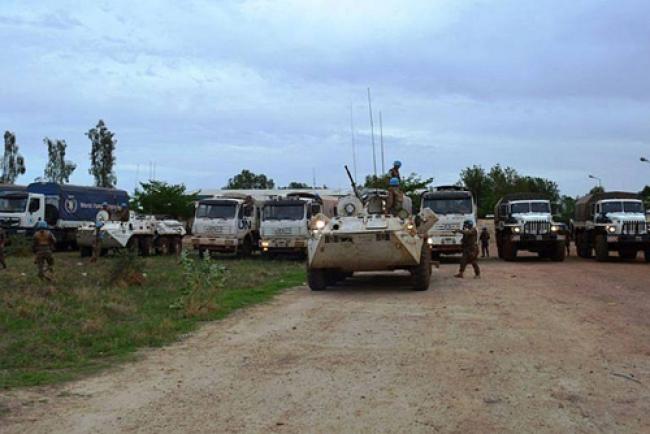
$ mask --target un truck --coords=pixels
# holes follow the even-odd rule
[[[572,224],[573,237],[578,255],[584,258],[592,257],[593,253],[598,261],[604,261],[608,259],[610,251],[617,251],[621,258],[629,260],[635,259],[639,251],[644,251],[645,262],[650,262],[650,238],[642,198],[638,194],[626,192],[606,192],[587,195],[577,200],[575,210],[575,214]]]
[[[437,186],[433,190],[423,192],[421,196],[421,208],[427,208],[433,211],[438,217],[438,221],[429,229],[427,240],[433,259],[438,259],[441,254],[455,254],[462,253],[462,234],[454,233],[454,230],[461,230],[465,221],[470,220],[476,228],[477,218],[477,208],[476,203],[471,192],[462,187],[454,186]]]
[[[518,251],[523,250],[537,253],[540,258],[547,258],[557,262],[564,261],[566,253],[566,234],[561,224],[554,221],[552,215],[552,207],[549,199],[545,194],[531,193],[514,193],[503,196],[496,204],[494,214],[495,235],[499,257],[507,261],[515,260]]]
[[[48,224],[56,239],[58,248],[76,247],[76,230],[86,223],[93,223],[98,212],[104,203],[108,204],[109,212],[113,212],[119,207],[128,208],[129,194],[122,190],[103,188],[68,185],[49,182],[36,182],[24,187],[19,187],[13,190],[5,187],[0,188],[0,223],[5,230],[11,234],[20,234],[31,235],[38,221],[44,221]]]
[[[232,194],[202,199],[197,202],[194,222],[192,226],[192,245],[202,258],[207,253],[238,254],[244,256],[249,256],[258,248],[261,207],[261,199],[245,195],[232,193]]]
[[[290,253],[306,255],[307,251],[307,241],[309,237],[309,223],[312,217],[320,214],[330,217],[335,216],[337,200],[333,198],[322,197],[317,194],[305,192],[295,192],[269,200],[263,202],[259,245],[263,256],[271,257],[279,253]]]

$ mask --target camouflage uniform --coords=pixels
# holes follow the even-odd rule
[[[395,187],[389,187],[388,192],[386,203],[386,209],[387,213],[397,216],[399,212],[403,209],[403,204],[404,196],[400,189]]]
[[[487,229],[488,228],[483,228],[480,235],[481,247],[481,253],[482,257],[489,257],[489,245],[490,235]]]
[[[35,262],[38,268],[38,275],[40,279],[52,280],[45,274],[46,264],[50,271],[52,270],[54,263],[52,252],[56,241],[54,237],[50,231],[46,229],[42,229],[37,231],[34,235],[33,240],[33,251],[35,254]]]
[[[480,276],[480,269],[477,262],[479,252],[477,243],[478,235],[476,228],[472,228],[470,229],[465,229],[459,232],[463,234],[462,243],[463,252],[462,255],[459,272],[456,276],[459,277],[463,277],[463,274],[468,264],[471,264],[474,270],[476,278]]]
[[[4,247],[7,239],[5,231],[1,228],[0,229],[0,264],[5,270],[7,267],[5,262]]]
[[[93,245],[93,254],[91,258],[91,262],[96,262],[99,257],[101,253],[101,232],[100,230],[104,223],[110,220],[110,216],[108,212],[107,207],[105,207],[96,214],[96,220],[95,239]]]

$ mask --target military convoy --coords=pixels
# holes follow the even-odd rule
[[[463,223],[470,220],[475,228],[477,224],[477,210],[476,203],[471,192],[463,187],[453,186],[439,186],[421,194],[421,207],[431,209],[438,218],[437,223],[429,230],[427,240],[433,259],[438,259],[441,254],[458,254],[462,252],[462,235],[453,231],[463,229]]]
[[[645,262],[650,262],[650,237],[642,199],[638,194],[623,192],[606,192],[587,195],[579,199],[576,203],[575,216],[572,222],[573,239],[579,256],[585,258],[591,258],[594,252],[597,261],[604,261],[608,259],[610,251],[617,251],[621,259],[635,259],[639,251],[644,252]]]
[[[507,261],[512,261],[516,259],[518,251],[523,250],[537,253],[540,258],[546,258],[556,261],[564,261],[566,253],[566,234],[562,225],[553,220],[551,204],[547,196],[543,194],[533,193],[514,193],[506,195],[497,202],[494,213],[495,236],[499,257]]]
[[[329,197],[322,197],[318,194],[303,192],[292,192],[283,197],[278,197],[265,201],[262,206],[262,215],[260,227],[260,237],[259,246],[263,256],[272,257],[279,253],[290,253],[302,255],[307,255],[307,241],[310,235],[309,230],[309,222],[314,215],[322,214],[328,217],[333,217],[336,213],[336,205],[337,199]]]
[[[177,220],[167,219],[158,219],[153,216],[140,216],[131,212],[129,221],[107,221],[99,228],[93,223],[86,223],[77,230],[77,242],[82,257],[88,257],[92,255],[95,244],[99,238],[99,249],[103,255],[111,250],[129,249],[143,256],[158,254],[163,255],[180,253],[182,249],[182,239],[186,232],[183,224]]]

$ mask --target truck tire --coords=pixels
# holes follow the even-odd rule
[[[89,246],[82,246],[80,249],[80,256],[83,257],[88,257],[92,256],[93,248]]]
[[[503,240],[503,259],[507,261],[513,261],[516,259],[517,255],[517,248],[515,243],[508,239]]]
[[[245,237],[241,247],[240,246],[239,252],[240,256],[245,257],[249,257],[252,255],[253,247],[250,237]]]
[[[566,254],[566,249],[565,242],[563,241],[561,242],[557,242],[555,245],[551,255],[550,256],[551,260],[555,262],[562,262],[565,260]]]
[[[498,233],[496,236],[496,241],[498,257],[499,259],[503,259],[503,249],[502,244],[501,237]]]
[[[147,256],[151,256],[153,253],[153,242],[152,237],[147,236],[139,237],[139,241],[140,255],[145,257]]]
[[[609,257],[609,253],[608,248],[607,241],[604,235],[600,234],[595,237],[595,246],[596,259],[600,262],[607,261]]]
[[[421,252],[420,259],[420,263],[411,270],[412,278],[412,286],[415,291],[424,291],[429,288],[431,275],[431,257],[429,253],[427,244],[424,242]]]
[[[585,234],[579,234],[576,237],[575,245],[576,243],[576,249],[579,257],[584,258],[592,258],[592,249]]]
[[[322,269],[312,268],[308,267],[307,269],[308,285],[312,291],[320,291],[326,289],[327,285],[326,278],[326,270]]]
[[[635,260],[638,252],[635,250],[625,249],[621,249],[623,250],[619,250],[619,255],[622,259],[627,260]]]
[[[644,251],[644,258],[646,263],[649,263],[650,261],[650,248]]]

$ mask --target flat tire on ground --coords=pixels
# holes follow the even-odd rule
[[[609,253],[608,248],[607,241],[604,235],[600,234],[595,237],[595,249],[596,257],[597,261],[607,261],[609,257]]]
[[[566,249],[565,242],[563,241],[561,242],[557,242],[555,245],[551,255],[550,256],[551,260],[555,262],[562,262],[565,260],[566,256]]]
[[[428,246],[424,244],[421,251],[420,259],[420,263],[411,270],[412,278],[412,285],[414,290],[419,291],[424,291],[429,288],[431,275],[431,256],[428,250]]]
[[[308,267],[307,269],[308,285],[312,291],[320,291],[326,289],[327,285],[326,270],[322,269]]]

